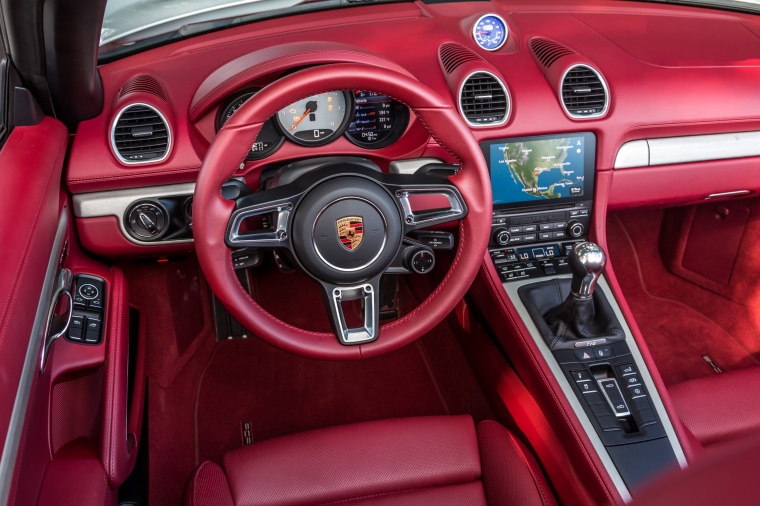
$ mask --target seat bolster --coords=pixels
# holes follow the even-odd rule
[[[204,462],[193,474],[188,485],[185,490],[185,497],[183,502],[185,506],[234,506],[227,479],[221,467],[215,463],[209,462]]]
[[[760,392],[760,366],[711,375],[683,382],[669,387],[668,392],[679,416],[683,423],[693,434],[700,443],[706,447],[741,439],[755,435],[760,431],[760,406],[756,392]]]
[[[484,421],[477,425],[477,432],[482,469],[484,487],[489,506],[519,505],[524,506],[543,506],[556,505],[553,496],[536,461],[524,446],[503,426],[493,421]]]

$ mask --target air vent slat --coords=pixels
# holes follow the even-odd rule
[[[440,62],[445,71],[449,74],[453,73],[461,65],[470,61],[480,61],[482,58],[463,45],[451,42],[440,45],[439,56]]]
[[[551,67],[556,61],[564,56],[575,54],[574,51],[561,44],[551,40],[538,37],[530,40],[530,47],[534,56],[539,63],[546,68]]]
[[[479,126],[497,125],[505,122],[509,114],[510,102],[506,89],[501,81],[494,75],[481,71],[473,74],[465,80],[460,91],[459,103],[461,112],[465,119],[470,125]]]
[[[112,132],[112,146],[122,162],[128,164],[160,161],[168,155],[171,141],[171,137],[168,125],[164,117],[153,107],[141,104],[126,106],[118,116]]]
[[[590,67],[583,65],[576,65],[566,72],[561,85],[561,99],[564,107],[569,116],[579,119],[597,117],[602,115],[606,112],[609,100],[608,91],[600,75]]]

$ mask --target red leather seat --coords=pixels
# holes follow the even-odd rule
[[[760,406],[757,401],[757,394],[760,390],[760,367],[752,367],[699,378],[668,387],[668,392],[681,420],[702,446],[709,447],[733,441],[757,434],[760,430]]]
[[[312,431],[265,441],[226,454],[221,465],[210,462],[203,463],[192,476],[185,493],[185,504],[192,506],[313,505],[317,504],[368,505],[452,504],[463,505],[543,505],[556,504],[535,461],[518,440],[497,422],[485,421],[475,426],[470,416],[450,416],[383,420]]]

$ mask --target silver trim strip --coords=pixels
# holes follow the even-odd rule
[[[716,193],[711,194],[705,197],[705,200],[716,199],[716,198],[735,197],[741,196],[748,195],[753,192],[750,190],[745,190],[739,190],[731,191]]]
[[[507,87],[501,79],[492,72],[484,70],[477,70],[467,75],[462,81],[459,88],[457,101],[460,114],[467,124],[472,127],[481,128],[493,127],[502,125],[506,123],[510,117],[512,108],[512,103],[511,96]],[[493,123],[473,123],[469,121],[463,111],[462,104],[462,94],[464,86],[471,77],[479,73],[483,73],[489,75],[494,78],[504,91],[507,103],[504,117],[501,121]]]
[[[622,145],[618,151],[613,168],[622,169],[640,167],[740,158],[760,156],[760,131],[742,132],[659,138],[630,141]],[[646,148],[646,158],[643,152]]]
[[[578,400],[568,380],[540,334],[518,294],[518,289],[522,286],[536,282],[536,279],[527,279],[503,284],[503,288],[514,305],[571,406],[616,488],[625,502],[629,503],[632,499],[629,491],[592,424],[588,416]],[[653,407],[659,414],[668,439],[681,468],[687,468],[686,459],[658,392],[620,308],[605,278],[601,277],[598,283],[605,292],[616,316],[622,325],[633,360],[639,370],[641,378],[649,391]],[[542,278],[540,281],[558,278],[570,278],[569,274]]]
[[[434,158],[421,158],[417,159],[401,160],[391,162],[389,166],[389,173],[410,175],[415,173],[419,169],[428,164],[439,164],[444,162],[442,160]]]
[[[593,67],[587,64],[575,64],[568,67],[564,72],[559,82],[558,98],[563,110],[568,117],[578,120],[595,119],[600,118],[606,115],[611,101],[611,93],[604,77]],[[563,88],[565,79],[570,71],[579,67],[583,67],[593,72],[599,79],[602,85],[606,95],[605,100],[605,104],[602,111],[596,114],[581,116],[570,113],[565,104],[563,99],[562,88]]]
[[[484,50],[493,52],[499,50],[507,41],[509,37],[509,27],[505,20],[500,16],[496,14],[492,13],[488,13],[479,17],[473,24],[471,33],[476,44],[480,48]],[[501,43],[497,47],[490,49],[484,47],[480,45],[477,40],[476,35],[476,29],[481,20],[487,17],[494,17],[501,21],[504,27],[504,37]]]
[[[153,106],[142,102],[135,102],[124,106],[116,115],[111,125],[110,132],[110,141],[112,150],[114,154],[121,163],[125,165],[142,165],[159,163],[165,160],[170,156],[173,146],[173,139],[170,125],[163,113]],[[129,108],[136,106],[144,106],[154,111],[166,125],[167,133],[167,146],[165,154],[160,158],[141,161],[131,161],[122,157],[117,148],[115,142],[115,129],[118,122],[124,112]]]
[[[620,169],[645,166],[650,165],[649,150],[649,145],[647,140],[637,140],[628,142],[622,145],[617,154],[614,164],[614,169]]]
[[[124,216],[128,208],[137,201],[146,199],[148,200],[160,197],[183,196],[193,195],[195,188],[195,182],[179,184],[96,192],[73,195],[73,205],[74,215],[79,218],[88,218],[108,216],[116,216],[119,224],[119,228],[126,239],[135,244],[143,246],[159,246],[171,244],[191,243],[192,239],[150,242],[137,240],[127,233],[124,224]]]
[[[67,224],[67,211],[64,207],[60,217],[50,257],[47,267],[38,305],[20,378],[17,392],[0,461],[0,505],[7,504],[14,470],[30,394],[33,381],[36,375],[43,336],[43,331],[46,325],[53,287],[56,278],[58,263],[66,236]]]

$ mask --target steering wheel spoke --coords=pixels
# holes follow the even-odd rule
[[[425,176],[414,176],[415,181],[407,184],[396,184],[388,186],[397,200],[403,213],[403,223],[405,235],[416,230],[442,224],[460,220],[466,217],[468,211],[464,199],[456,186],[443,180],[439,177]],[[422,204],[422,209],[418,209],[418,204]],[[440,206],[446,201],[446,206]],[[427,179],[431,181],[423,181]]]
[[[291,249],[291,242],[288,230],[294,208],[298,199],[297,195],[266,202],[247,202],[248,197],[239,199],[236,209],[230,217],[225,238],[226,245],[232,248],[253,247],[286,248]],[[271,222],[267,228],[259,229],[248,229],[245,224],[252,218],[270,216]]]
[[[380,293],[380,275],[365,282],[350,286],[337,285],[326,282],[321,282],[324,293],[325,302],[334,332],[341,344],[346,345],[353,345],[370,343],[378,338],[379,328]],[[349,327],[346,320],[343,303],[361,299],[363,310],[363,325],[358,327]]]

